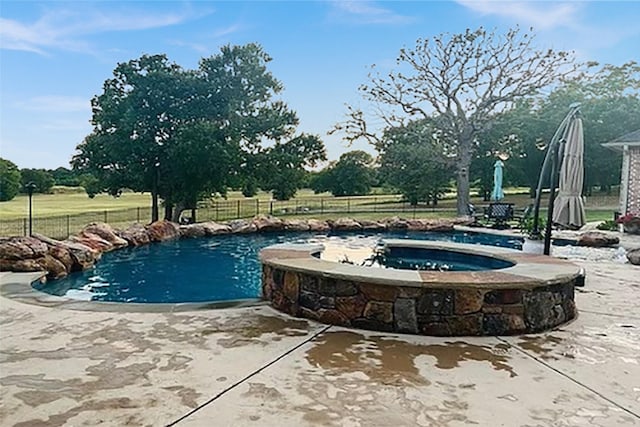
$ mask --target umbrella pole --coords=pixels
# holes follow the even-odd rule
[[[570,106],[570,111],[561,123],[552,138],[545,156],[538,182],[534,204],[533,219],[533,234],[536,235],[540,233],[539,226],[539,214],[542,192],[542,188],[545,176],[549,168],[552,154],[555,146],[559,143],[560,138],[565,132],[569,122],[579,110],[580,103],[575,103]]]
[[[551,158],[550,194],[549,199],[547,217],[544,240],[544,255],[550,255],[551,238],[554,206],[555,204],[555,195],[558,183],[559,169],[559,144],[555,144]]]

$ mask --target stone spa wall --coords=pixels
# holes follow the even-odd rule
[[[324,323],[379,331],[442,336],[505,335],[539,332],[562,324],[574,318],[577,313],[574,301],[574,286],[579,269],[569,263],[543,256],[520,254],[513,255],[516,267],[497,271],[467,272],[434,272],[396,271],[394,275],[385,274],[383,279],[374,277],[384,269],[339,265],[336,271],[330,264],[338,264],[310,257],[308,252],[298,259],[293,251],[269,251],[268,247],[262,252],[263,268],[262,281],[264,298],[276,309],[293,316],[312,319]],[[548,271],[536,278],[535,268]],[[407,280],[407,274],[413,274],[413,279]]]

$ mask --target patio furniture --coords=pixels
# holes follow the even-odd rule
[[[492,228],[501,229],[509,228],[508,221],[514,219],[514,204],[510,203],[496,202],[497,203],[492,203],[485,207],[485,218],[487,221],[494,222],[491,226]]]

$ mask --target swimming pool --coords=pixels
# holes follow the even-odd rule
[[[71,275],[64,279],[43,284],[38,282],[33,285],[36,289],[50,294],[83,300],[142,303],[190,303],[224,301],[259,298],[261,294],[261,265],[257,255],[261,249],[275,244],[288,242],[315,243],[338,241],[348,247],[369,246],[379,238],[392,238],[451,241],[461,243],[471,243],[520,249],[522,243],[520,239],[497,235],[468,232],[346,232],[322,234],[310,233],[275,232],[259,234],[232,235],[195,239],[185,239],[132,248],[127,248],[104,254],[101,261],[92,269]]]

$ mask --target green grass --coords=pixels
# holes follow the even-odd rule
[[[41,218],[55,216],[79,214],[79,213],[109,211],[119,210],[150,206],[151,199],[149,194],[123,193],[118,199],[107,195],[97,195],[92,200],[84,193],[66,193],[64,194],[34,194],[32,202],[34,218]],[[28,212],[28,195],[19,195],[10,201],[0,202],[0,220],[6,220],[24,218]]]

